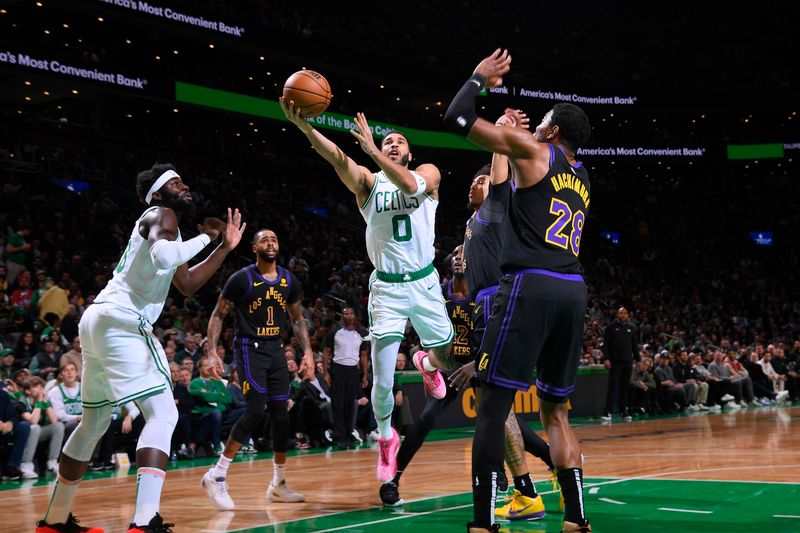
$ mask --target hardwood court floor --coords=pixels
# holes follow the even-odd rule
[[[585,455],[586,509],[596,532],[682,531],[800,532],[800,445],[800,407],[750,409],[739,413],[685,416],[606,425],[584,420],[577,429]],[[211,508],[198,481],[212,461],[206,460],[180,464],[169,472],[161,506],[162,515],[177,525],[174,531],[283,531],[416,531],[464,531],[463,524],[472,516],[469,478],[471,439],[468,431],[438,432],[437,439],[424,445],[401,480],[401,494],[408,503],[402,509],[381,510],[374,476],[375,450],[305,453],[289,458],[288,481],[308,498],[304,504],[268,504],[263,492],[272,476],[272,463],[266,454],[236,462],[229,468],[230,493],[237,505],[235,512],[219,513]],[[81,483],[74,510],[83,524],[105,527],[107,532],[125,531],[133,510],[135,479],[132,475],[92,475]],[[0,485],[0,531],[28,532],[47,507],[53,475],[37,482],[7,482]],[[559,531],[561,519],[544,464],[531,457],[528,463],[550,513],[543,521],[506,524],[502,531]]]

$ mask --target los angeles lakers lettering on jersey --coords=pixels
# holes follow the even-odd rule
[[[533,268],[539,268],[561,273],[581,274],[583,270],[579,257],[581,239],[590,203],[590,186],[588,172],[579,161],[572,167],[560,148],[548,144],[550,151],[550,167],[545,177],[534,186],[516,189],[511,196],[507,227],[502,252],[502,268],[504,272]]]
[[[453,281],[450,280],[442,285],[442,291],[445,298],[446,309],[453,327],[454,334],[453,341],[452,352],[458,363],[463,364],[470,362],[472,359],[472,354],[470,346],[470,338],[473,327],[472,319],[474,304],[469,298],[457,299],[453,298],[452,287]]]
[[[279,339],[286,326],[288,318],[288,305],[296,303],[300,296],[300,285],[295,276],[282,267],[277,267],[278,276],[271,281],[264,278],[254,264],[239,270],[229,278],[222,292],[224,298],[234,303],[237,336],[258,339]]]
[[[98,295],[95,301],[99,303],[112,303],[129,310],[133,311],[142,316],[151,324],[155,323],[162,311],[176,268],[166,269],[159,269],[154,266],[150,254],[150,245],[147,239],[140,235],[139,226],[142,219],[149,213],[159,207],[151,207],[144,211],[135,224],[128,243],[108,284]],[[178,230],[176,241],[182,241],[179,229]]]
[[[388,178],[384,171],[374,174],[375,182],[371,192],[361,209],[361,214],[367,223],[366,240],[368,256],[377,270],[389,273],[400,273],[413,272],[423,269],[432,263],[434,257],[435,217],[438,201],[425,194],[413,197],[405,195]],[[414,176],[420,176],[413,171]]]

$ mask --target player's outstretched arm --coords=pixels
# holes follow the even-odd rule
[[[199,229],[201,233],[205,233],[211,236],[216,231],[215,237],[221,234],[223,238],[221,243],[217,247],[204,261],[190,268],[184,263],[178,267],[173,278],[173,283],[181,293],[187,296],[191,296],[210,279],[222,264],[225,258],[239,243],[247,224],[241,222],[241,215],[238,209],[232,210],[228,208],[227,224],[218,219],[206,219]]]
[[[359,112],[356,116],[354,121],[358,129],[349,131],[358,141],[363,151],[373,159],[386,174],[389,180],[401,190],[406,196],[415,196],[436,191],[439,187],[441,176],[437,166],[430,164],[422,164],[415,171],[423,178],[424,182],[419,182],[406,166],[394,162],[379,149],[375,143],[371,129],[364,114]]]
[[[288,101],[280,96],[279,101],[281,108],[288,120],[294,124],[309,140],[316,151],[329,163],[333,166],[338,176],[351,192],[356,195],[359,205],[362,205],[369,195],[373,185],[374,177],[370,171],[364,167],[358,165],[340,149],[337,145],[314,128],[307,120],[300,116],[300,109],[294,105],[294,101]]]
[[[511,58],[507,50],[497,49],[494,53],[483,60],[476,68],[473,74],[462,87],[451,103],[445,115],[445,122],[475,144],[489,151],[518,159],[531,159],[549,149],[537,142],[531,133],[520,127],[509,127],[497,128],[492,123],[477,116],[475,109],[475,99],[481,90],[487,87],[492,88],[502,84],[502,76],[510,71]]]

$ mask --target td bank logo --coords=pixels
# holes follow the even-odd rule
[[[539,412],[539,403],[535,385],[531,385],[527,391],[517,391],[515,397],[513,407],[514,412],[518,414],[535,413]],[[475,389],[471,387],[465,389],[462,398],[462,409],[465,415],[469,418],[476,418],[478,405],[475,395]],[[571,405],[568,400],[566,408],[571,409]]]
[[[481,355],[478,366],[478,371],[481,372],[485,371],[487,369],[489,361],[489,354],[485,352]]]

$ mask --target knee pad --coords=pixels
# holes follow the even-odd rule
[[[275,452],[286,452],[288,448],[290,418],[287,408],[287,402],[285,401],[268,402],[267,406],[273,422],[272,426],[273,448]]]
[[[97,444],[101,439],[109,427],[111,420],[113,409],[109,404],[98,408],[85,408],[80,422],[69,438],[63,449],[63,453],[71,458],[81,462],[90,460]]]
[[[138,441],[137,450],[144,448],[152,448],[157,449],[169,455],[170,451],[171,437],[178,420],[178,412],[170,390],[141,400],[136,401],[145,419],[145,424]]]
[[[232,429],[231,435],[236,442],[245,443],[245,441],[258,427],[262,422],[264,418],[264,412],[256,413],[247,410],[236,423]]]

